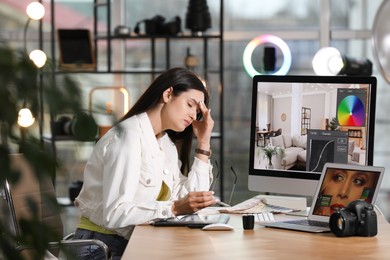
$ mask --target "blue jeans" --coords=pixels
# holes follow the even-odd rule
[[[104,234],[97,232],[92,231],[78,228],[75,233],[74,239],[95,239],[99,240],[103,242],[107,245],[111,252],[112,260],[120,260],[123,254],[128,242],[126,239],[118,235],[108,234]],[[104,259],[103,251],[97,246],[86,246],[81,248],[77,250],[77,259],[87,260],[91,260]]]

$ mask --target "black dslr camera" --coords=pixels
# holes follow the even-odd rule
[[[73,118],[64,115],[59,117],[56,121],[51,122],[52,131],[53,135],[58,136],[73,136],[76,140],[85,141],[95,141],[98,133],[98,127],[93,116],[88,113],[80,112],[73,116]]]
[[[157,15],[150,19],[145,19],[141,21],[137,22],[136,27],[135,25],[134,32],[137,34],[141,34],[140,26],[143,22],[144,24],[144,34],[147,35],[151,36],[160,35],[176,35],[180,33],[181,31],[181,20],[179,16],[175,16],[172,20],[166,21],[164,17],[160,15]]]
[[[370,237],[377,235],[377,217],[373,205],[361,200],[357,200],[352,202],[345,208],[343,208],[332,214],[329,221],[330,229],[337,237],[356,236]]]

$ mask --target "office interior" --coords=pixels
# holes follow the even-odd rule
[[[297,1],[279,0],[270,1],[260,0],[208,0],[207,4],[211,15],[211,27],[204,31],[205,35],[222,35],[221,39],[217,38],[208,40],[207,65],[204,60],[203,41],[191,39],[170,40],[171,50],[168,55],[164,39],[156,40],[154,58],[151,57],[151,44],[149,39],[138,40],[113,41],[111,46],[112,64],[107,63],[107,42],[97,42],[98,47],[96,65],[96,70],[107,70],[108,66],[124,73],[94,73],[94,68],[87,68],[82,73],[64,68],[62,73],[68,73],[81,87],[87,110],[92,102],[103,102],[107,88],[115,88],[118,92],[113,107],[119,111],[126,111],[135,101],[158,73],[158,69],[169,67],[183,67],[190,54],[196,63],[188,66],[201,76],[204,76],[204,67],[208,66],[207,82],[211,95],[211,109],[215,122],[216,137],[212,140],[213,160],[218,161],[221,175],[215,188],[216,194],[226,201],[231,197],[231,204],[236,204],[259,194],[248,190],[248,181],[252,77],[245,68],[243,62],[243,54],[246,47],[251,40],[259,36],[269,34],[278,36],[286,42],[290,49],[292,60],[288,75],[315,75],[312,65],[312,60],[319,48],[329,46],[338,48],[343,54],[359,59],[369,59],[373,64],[372,75],[376,77],[378,82],[376,109],[374,155],[374,165],[390,168],[390,138],[388,134],[390,123],[388,118],[390,87],[382,73],[374,53],[373,37],[376,16],[382,3],[380,0],[349,0],[345,1],[331,0],[301,0]],[[32,1],[26,0],[3,0],[0,4],[0,41],[6,42],[16,49],[25,48],[32,50],[38,48],[43,44],[43,50],[50,59],[54,53],[56,70],[59,68],[59,39],[52,27],[52,7],[55,11],[54,29],[87,29],[93,32],[93,0],[77,0],[41,1],[46,9],[41,28],[38,21],[30,21],[26,30],[27,17],[24,9]],[[171,21],[178,15],[181,19],[181,29],[183,33],[192,34],[185,26],[185,18],[189,1],[179,0],[158,1],[154,0],[112,0],[111,5],[111,30],[122,24],[133,35],[138,22],[160,15]],[[91,142],[68,141],[55,143],[58,158],[64,166],[56,172],[56,193],[59,199],[68,200],[70,188],[82,180],[83,168],[93,147]],[[387,219],[390,220],[390,177],[386,170],[377,204]],[[77,211],[70,205],[64,207],[64,213],[68,222],[66,228],[70,231],[77,222]],[[261,67],[263,50],[261,44],[253,52],[252,57],[253,67]],[[97,11],[97,28],[104,31],[107,26],[107,19],[104,11]],[[126,70],[149,70],[153,67],[157,68],[155,73],[126,73]],[[50,135],[49,118],[45,115],[44,134]],[[34,124],[30,130],[39,137],[38,125]],[[278,54],[275,66],[281,66],[282,57]],[[237,183],[231,171],[232,166],[237,174]],[[219,56],[222,47],[222,58]]]

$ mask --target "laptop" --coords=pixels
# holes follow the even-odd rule
[[[376,200],[384,173],[384,167],[356,165],[333,163],[326,163],[323,168],[317,189],[307,218],[281,221],[282,222],[263,223],[267,227],[278,228],[318,233],[323,232],[330,232],[329,223],[329,218],[337,209],[345,207],[352,201],[361,199],[369,203],[374,204]]]

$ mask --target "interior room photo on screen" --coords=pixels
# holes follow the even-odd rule
[[[376,77],[318,76],[291,75],[283,76],[256,75],[253,79],[250,146],[248,188],[253,191],[280,193],[286,194],[312,196],[315,191],[325,162],[355,165],[373,165],[373,154],[375,122]]]
[[[268,168],[272,165],[271,169],[321,172],[323,165],[327,162],[335,162],[365,165],[366,147],[366,121],[368,92],[363,85],[346,88],[345,84],[322,85],[305,83],[299,85],[292,83],[273,83],[263,82],[258,90],[256,137],[254,168]],[[269,163],[266,151],[275,147],[279,147],[281,152],[275,152]],[[277,84],[274,92],[270,92],[271,86]],[[332,128],[330,123],[332,119],[335,124]]]

